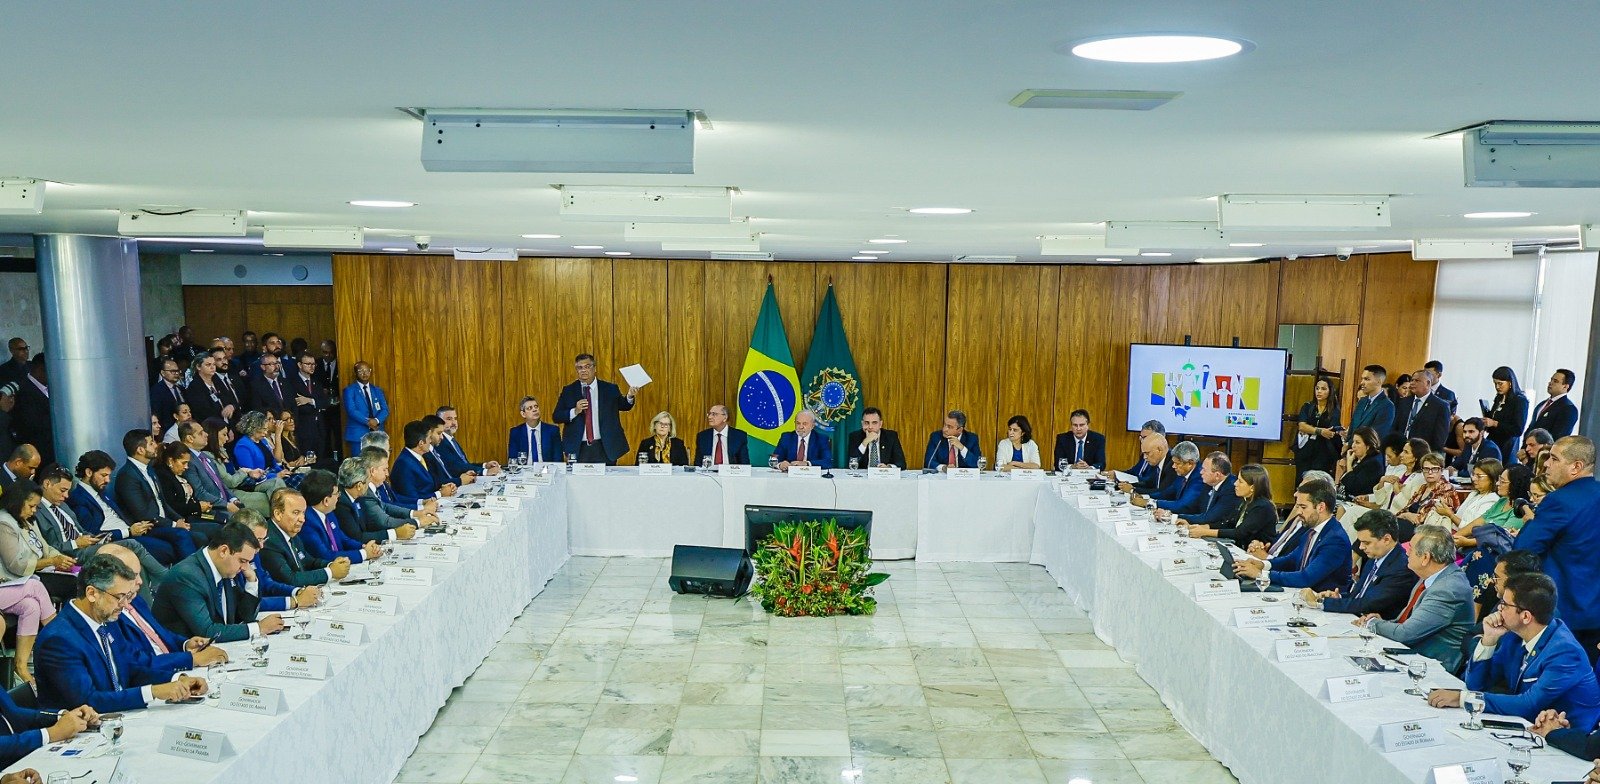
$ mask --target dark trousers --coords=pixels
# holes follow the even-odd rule
[[[580,444],[576,457],[576,462],[587,463],[604,463],[608,465],[615,465],[615,461],[610,460],[603,445],[603,440],[597,440]]]
[[[137,538],[158,560],[162,560],[163,549],[173,557],[173,561],[163,561],[164,565],[170,566],[194,553],[198,549],[191,536],[190,531],[174,527],[154,527]],[[158,543],[152,546],[152,542]]]

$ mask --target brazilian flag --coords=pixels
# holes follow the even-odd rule
[[[803,405],[816,415],[818,428],[828,436],[832,447],[835,466],[847,466],[847,435],[860,427],[863,406],[860,383],[831,282],[817,318],[815,330],[801,377],[805,391]]]
[[[749,451],[752,462],[758,466],[766,463],[781,434],[792,429],[798,402],[800,386],[776,299],[773,284],[769,282],[762,303],[741,374],[736,405],[736,426],[750,436]]]

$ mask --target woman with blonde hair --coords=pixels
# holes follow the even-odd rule
[[[663,463],[679,466],[689,465],[689,458],[684,442],[678,437],[675,420],[669,412],[661,411],[652,418],[650,425],[650,434],[640,442],[637,451],[640,457],[640,463]]]

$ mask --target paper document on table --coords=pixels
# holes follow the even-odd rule
[[[635,364],[626,367],[620,368],[619,372],[628,385],[635,388],[642,388],[650,383],[652,379],[640,364]]]
[[[1138,478],[1130,474],[1120,471],[1113,471],[1114,475],[1117,481],[1124,482],[1132,484],[1137,482]]]

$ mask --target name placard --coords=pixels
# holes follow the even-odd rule
[[[488,537],[489,532],[487,528],[480,525],[462,524],[457,526],[455,535],[456,541],[479,542],[486,542]]]
[[[1102,494],[1088,493],[1078,497],[1078,508],[1085,510],[1090,510],[1109,509],[1111,506],[1111,500],[1108,495]]]
[[[1046,472],[1042,469],[1013,469],[1008,472],[1011,480],[1030,481],[1043,481],[1046,477]]]
[[[1169,557],[1161,560],[1161,570],[1164,575],[1173,576],[1200,573],[1202,569],[1200,561],[1194,557],[1186,556]]]
[[[461,519],[463,523],[475,525],[489,525],[498,526],[504,524],[504,512],[490,509],[477,509],[468,511]]]
[[[366,641],[365,626],[361,623],[328,619],[317,619],[312,622],[309,632],[314,640],[335,644],[346,645],[360,645]]]
[[[395,585],[416,586],[424,587],[433,585],[434,579],[434,570],[430,567],[400,566],[402,567],[392,567],[386,570],[383,578],[384,582]]]
[[[453,545],[429,544],[422,547],[417,553],[416,558],[420,561],[439,563],[458,563],[460,559],[460,547]]]
[[[752,476],[752,466],[743,464],[725,464],[717,466],[717,472],[720,476],[727,477],[748,477]]]
[[[294,653],[274,653],[269,656],[266,674],[277,676],[316,680],[326,680],[332,672],[329,658],[325,655]]]
[[[788,476],[795,478],[820,479],[822,476],[822,470],[821,466],[815,465],[791,465],[788,469]]]
[[[1132,521],[1132,513],[1128,506],[1118,506],[1120,507],[1104,508],[1095,510],[1097,519],[1103,523],[1115,523]],[[1148,533],[1148,526],[1139,533]]]
[[[283,692],[279,689],[230,682],[221,684],[219,688],[219,707],[240,712],[269,716],[275,715],[283,709],[284,703]]]
[[[1237,580],[1213,580],[1194,584],[1193,588],[1196,600],[1200,601],[1239,596],[1241,592],[1240,585]]]
[[[867,480],[890,481],[896,481],[900,479],[901,475],[901,469],[896,466],[889,466],[885,467],[872,467],[867,469]]]
[[[572,474],[575,476],[601,476],[605,475],[607,467],[605,463],[574,463]]]
[[[529,499],[538,498],[538,489],[535,485],[524,483],[517,484],[508,484],[506,487],[506,495],[511,497]]]
[[[398,612],[399,606],[398,597],[388,594],[366,592],[355,595],[351,604],[351,611],[370,615],[393,616]]]
[[[1138,552],[1153,552],[1169,550],[1174,548],[1174,543],[1169,539],[1160,535],[1146,535],[1138,539]]]
[[[971,468],[959,467],[946,470],[946,474],[950,479],[963,480],[976,480],[980,478],[980,471],[976,468]]]
[[[1353,675],[1329,678],[1325,681],[1330,703],[1340,703],[1364,700],[1373,698],[1377,696],[1372,690],[1368,675]]]
[[[514,511],[520,508],[521,503],[521,499],[512,496],[490,495],[485,498],[484,505],[486,510]]]
[[[1322,660],[1330,658],[1327,639],[1322,637],[1302,638],[1281,639],[1275,641],[1275,655],[1278,662],[1282,663],[1299,661]]]
[[[1433,767],[1430,772],[1430,780],[1435,784],[1499,784],[1503,779],[1502,765],[1498,758],[1488,758],[1473,761]]]
[[[1090,488],[1085,484],[1079,484],[1070,483],[1058,485],[1058,489],[1063,499],[1070,499],[1076,496],[1081,496],[1088,493]]]
[[[1273,606],[1259,606],[1236,608],[1233,612],[1235,628],[1260,628],[1270,626],[1282,625],[1288,621],[1288,609],[1280,605]]]
[[[647,463],[639,466],[639,476],[672,476],[673,467],[671,463]]]
[[[1379,741],[1382,751],[1386,753],[1441,745],[1444,741],[1443,721],[1438,718],[1425,718],[1382,724],[1379,729]]]
[[[232,754],[233,750],[226,734],[221,732],[168,724],[164,729],[159,746],[160,753],[212,762],[217,762]]]

